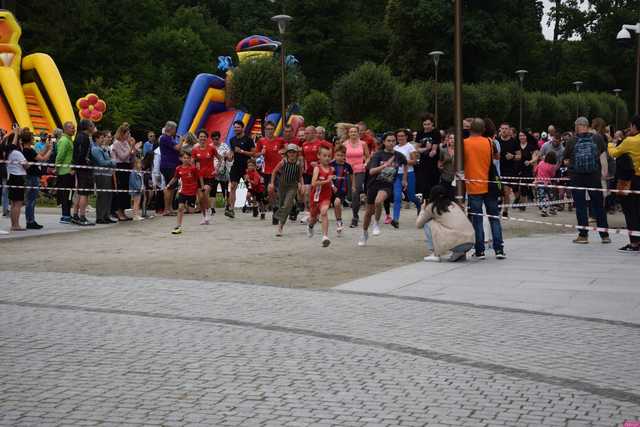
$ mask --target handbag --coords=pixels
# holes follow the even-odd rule
[[[497,198],[502,194],[502,184],[496,168],[493,162],[493,144],[491,140],[488,140],[490,145],[490,162],[488,178],[488,191],[489,195],[493,196]]]

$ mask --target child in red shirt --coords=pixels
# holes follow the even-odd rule
[[[198,169],[192,163],[192,159],[190,154],[186,152],[182,152],[181,158],[182,164],[176,168],[175,174],[166,187],[170,188],[176,181],[180,182],[178,199],[179,207],[177,218],[177,225],[171,234],[181,234],[183,230],[182,225],[184,213],[188,205],[195,205],[198,188],[203,185],[203,179],[199,176]]]
[[[318,151],[319,164],[314,168],[311,182],[310,201],[310,216],[308,224],[308,237],[313,237],[313,228],[319,217],[322,219],[322,229],[323,233],[322,246],[327,248],[330,244],[330,240],[328,237],[328,211],[330,206],[333,190],[334,169],[329,164],[331,150],[326,147],[321,146]]]
[[[248,193],[253,202],[253,216],[257,218],[259,210],[261,220],[265,220],[265,199],[264,194],[265,190],[264,179],[260,173],[257,170],[256,162],[254,160],[250,160],[247,165],[247,171],[244,177],[244,180],[247,184]]]
[[[191,153],[194,163],[197,168],[203,184],[200,188],[201,192],[200,197],[200,205],[203,219],[200,225],[209,225],[211,219],[210,214],[210,205],[209,200],[214,186],[217,186],[215,179],[216,174],[214,160],[222,161],[222,157],[219,154],[214,144],[210,143],[208,133],[203,129],[198,132],[198,144],[193,148]]]

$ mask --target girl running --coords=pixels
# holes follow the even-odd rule
[[[313,237],[314,231],[314,226],[320,216],[322,220],[322,229],[323,233],[322,244],[323,247],[328,247],[331,243],[328,237],[328,211],[331,203],[333,180],[335,177],[333,168],[329,165],[330,157],[330,150],[323,146],[318,150],[319,165],[315,166],[313,173],[311,184],[310,207],[310,216],[308,226],[308,237]]]
[[[360,195],[364,189],[365,175],[365,166],[369,159],[369,150],[366,143],[360,140],[359,132],[357,127],[353,125],[348,131],[349,139],[343,143],[346,148],[346,162],[352,166],[354,176],[353,183],[351,190],[351,197],[353,216],[350,228],[358,227],[360,203]]]
[[[203,184],[200,190],[200,194],[199,198],[201,211],[203,218],[200,225],[209,225],[211,218],[209,209],[210,205],[209,197],[215,183],[215,171],[214,158],[220,162],[223,161],[214,144],[209,143],[209,135],[204,129],[198,132],[198,142],[192,149],[191,154]]]

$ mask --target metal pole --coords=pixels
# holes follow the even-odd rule
[[[282,79],[281,84],[281,116],[282,126],[281,131],[283,134],[284,128],[286,125],[286,111],[285,88],[286,71],[285,56],[285,36],[283,32],[282,36],[281,51],[281,75]]]
[[[435,128],[438,129],[438,65],[436,62],[435,67],[435,81],[434,85],[435,105],[434,111],[435,113]]]
[[[463,113],[462,74],[462,0],[454,0],[455,15],[454,46],[454,108],[455,130],[455,167],[458,175],[461,177],[464,171],[463,127],[462,129]],[[465,192],[462,180],[458,179],[457,184],[456,198],[459,204],[463,204]]]
[[[520,82],[520,88],[519,117],[519,131],[523,131],[523,79],[521,79]]]

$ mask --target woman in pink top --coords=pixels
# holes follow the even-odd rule
[[[114,141],[111,148],[111,155],[118,169],[132,169],[132,163],[136,156],[141,144],[136,144],[135,140],[131,136],[129,124],[125,122],[116,130]],[[131,207],[131,198],[128,192],[129,188],[129,177],[130,173],[125,171],[118,171],[116,174],[116,188],[119,190],[127,190],[114,193],[112,204],[119,221],[127,221],[131,219],[125,215],[125,210]]]
[[[365,173],[366,165],[370,154],[366,143],[360,140],[358,128],[354,126],[348,129],[349,138],[343,143],[346,148],[346,162],[351,165],[354,172],[353,188],[351,190],[351,197],[353,216],[350,228],[355,228],[358,226],[360,203],[360,194],[364,191]]]
[[[541,216],[546,217],[550,215],[556,215],[557,213],[555,209],[550,203],[553,193],[551,188],[547,187],[551,182],[551,178],[555,177],[557,169],[557,158],[555,152],[549,151],[543,160],[536,164],[534,168],[535,178],[536,176],[535,182],[538,186],[536,187],[538,199],[539,208],[541,211]],[[538,159],[536,153],[534,160]]]

